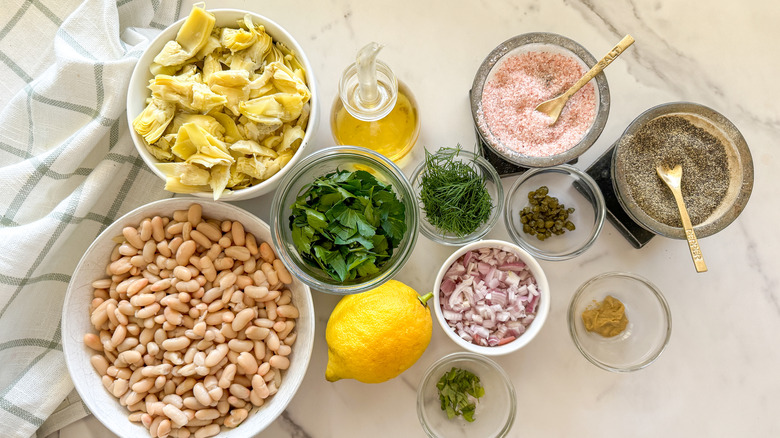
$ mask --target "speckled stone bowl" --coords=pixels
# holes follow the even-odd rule
[[[723,115],[712,109],[699,104],[687,102],[672,102],[653,107],[639,115],[626,129],[614,150],[611,169],[613,183],[619,202],[628,215],[637,223],[652,232],[670,238],[685,239],[684,228],[671,226],[657,220],[644,211],[632,197],[626,177],[630,171],[631,164],[626,158],[625,143],[646,124],[659,117],[678,114],[687,116],[695,125],[704,129],[717,138],[724,144],[729,166],[729,185],[724,198],[718,207],[701,223],[693,227],[698,238],[707,237],[722,230],[736,219],[745,207],[752,191],[754,176],[752,157],[745,140],[738,129]]]
[[[597,63],[597,59],[581,45],[570,39],[554,33],[534,32],[519,35],[506,40],[494,49],[485,59],[476,73],[471,90],[471,109],[475,127],[482,143],[486,145],[491,151],[510,163],[527,168],[549,167],[573,161],[593,145],[603,130],[608,117],[610,105],[610,91],[605,74],[601,72],[594,78],[597,103],[596,118],[580,142],[567,151],[551,156],[532,156],[508,151],[492,133],[483,121],[482,100],[484,87],[490,78],[493,68],[505,57],[535,51],[548,51],[565,54],[581,61],[589,69]]]

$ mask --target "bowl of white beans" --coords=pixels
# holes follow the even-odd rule
[[[86,251],[73,274],[65,298],[62,317],[63,347],[66,363],[79,395],[95,417],[114,433],[123,437],[247,437],[261,432],[283,412],[301,384],[311,357],[314,334],[314,312],[309,287],[291,276],[274,254],[268,225],[255,216],[233,205],[193,198],[176,198],[153,202],[133,210],[106,228]]]

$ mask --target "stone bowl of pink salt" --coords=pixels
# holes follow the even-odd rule
[[[519,166],[529,168],[549,167],[573,161],[593,145],[602,132],[608,117],[611,94],[603,71],[571,97],[556,123],[551,125],[547,116],[535,110],[537,105],[563,93],[597,62],[596,58],[577,42],[557,34],[536,32],[523,34],[504,41],[489,54],[478,69],[471,90],[471,109],[477,132],[482,142],[504,160]]]

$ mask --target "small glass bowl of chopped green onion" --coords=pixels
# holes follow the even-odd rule
[[[567,260],[583,253],[594,243],[603,226],[606,210],[604,198],[596,182],[586,173],[570,165],[565,164],[553,167],[533,169],[527,171],[518,178],[508,192],[504,214],[505,225],[513,241],[537,258],[552,261]]]
[[[420,211],[420,232],[431,240],[445,245],[460,246],[481,239],[492,229],[500,216],[504,203],[504,194],[500,177],[494,167],[482,156],[457,148],[442,148],[437,151],[427,151],[425,159],[415,168],[410,179]]]
[[[427,436],[434,438],[459,436],[489,438],[507,436],[514,422],[516,413],[516,396],[514,387],[508,374],[494,361],[482,355],[468,352],[456,352],[448,355],[433,363],[427,370],[418,388],[417,405],[418,418]],[[442,409],[442,403],[451,407],[461,405],[454,409],[466,415],[454,415],[451,408],[449,416],[446,408]],[[482,387],[475,393],[484,395],[478,398],[474,397],[467,388]]]
[[[272,239],[277,255],[292,275],[315,290],[340,295],[363,292],[379,286],[397,274],[412,253],[418,234],[418,211],[411,185],[403,173],[392,161],[366,148],[347,146],[335,146],[320,150],[304,158],[284,176],[274,196],[271,207]]]

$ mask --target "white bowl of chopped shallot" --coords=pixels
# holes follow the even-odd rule
[[[550,309],[550,294],[548,281],[539,263],[526,251],[514,244],[498,240],[482,240],[467,245],[452,254],[444,263],[438,274],[433,287],[436,316],[445,333],[457,344],[469,351],[486,355],[503,355],[516,351],[530,342],[542,328]]]

